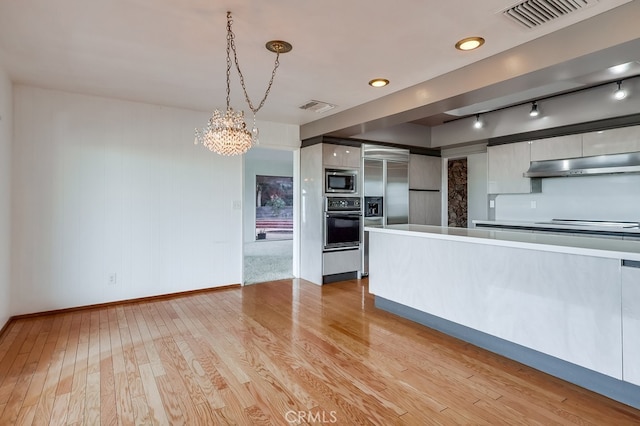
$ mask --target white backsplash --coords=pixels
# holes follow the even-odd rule
[[[547,178],[542,180],[542,192],[533,194],[505,194],[497,196],[495,202],[495,220],[539,221],[555,218],[569,219],[596,220],[640,221],[640,174],[620,174],[583,177]]]

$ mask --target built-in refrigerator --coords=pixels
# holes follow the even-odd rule
[[[377,145],[363,144],[362,148],[363,160],[363,203],[364,227],[382,227],[386,225],[408,223],[409,207],[409,191],[408,174],[409,150]],[[363,254],[362,275],[368,275],[369,269],[369,232],[363,231]]]

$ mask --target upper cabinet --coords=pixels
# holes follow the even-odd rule
[[[538,161],[560,159],[577,158],[583,156],[582,135],[578,134],[562,136],[531,141],[531,161]]]
[[[593,156],[597,155],[621,153],[632,152],[636,152],[640,151],[640,126],[631,126],[601,131],[586,133],[582,135],[583,151],[583,156]]]
[[[532,192],[531,179],[523,177],[523,173],[529,168],[531,159],[531,145],[528,141],[487,147],[488,161],[488,193],[493,194],[520,193],[528,193]]]
[[[324,143],[323,146],[323,165],[326,167],[346,167],[359,169],[361,164],[361,151],[360,147],[356,147],[330,144]]]
[[[409,189],[420,190],[441,190],[442,166],[442,161],[440,157],[436,157],[414,154],[410,154],[409,161]]]

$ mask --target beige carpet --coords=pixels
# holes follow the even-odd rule
[[[293,256],[293,240],[263,240],[244,244],[244,284],[252,284],[282,279],[293,278],[292,270]]]

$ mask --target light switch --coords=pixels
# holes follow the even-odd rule
[[[489,200],[489,207],[491,208],[495,208],[495,200]]]

